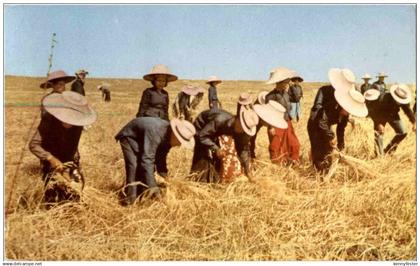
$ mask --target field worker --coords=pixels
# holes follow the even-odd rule
[[[194,148],[194,139],[195,129],[193,125],[188,121],[175,118],[169,121],[156,117],[140,117],[132,120],[122,128],[115,138],[120,143],[124,157],[126,174],[125,198],[123,202],[124,205],[132,205],[139,196],[147,195],[152,198],[161,198],[161,193],[159,188],[158,188],[154,174],[155,168],[160,175],[166,178],[168,173],[166,158],[169,151],[172,147],[181,145],[189,149]]]
[[[390,87],[390,91],[380,95],[376,101],[372,101],[375,103],[374,108],[370,108],[369,115],[372,119],[374,123],[375,139],[375,155],[382,155],[385,153],[394,153],[398,145],[407,135],[404,125],[399,115],[400,108],[402,109],[409,119],[412,124],[413,131],[416,131],[416,118],[409,105],[412,99],[412,95],[410,89],[404,84],[396,84]],[[388,122],[394,130],[396,134],[384,150],[383,146],[383,139],[385,126]]]
[[[66,74],[63,70],[59,70],[48,73],[47,81],[40,84],[40,88],[44,89],[51,88],[52,88],[52,91],[46,95],[41,99],[41,115],[45,114],[46,112],[44,108],[43,107],[42,103],[46,96],[47,96],[53,93],[61,93],[66,90],[65,89],[65,84],[70,82],[74,80],[75,78],[74,76],[70,76]]]
[[[184,86],[178,94],[173,104],[173,111],[174,117],[179,117],[177,118],[188,120],[186,121],[192,122],[195,115],[195,111],[202,100],[205,90],[202,88],[194,84],[189,84]]]
[[[386,85],[384,81],[386,77],[388,77],[384,72],[380,72],[377,77],[378,79],[377,81],[372,84],[372,88],[379,90],[381,93],[385,93],[386,91]]]
[[[49,181],[47,175],[53,171],[63,172],[64,168],[63,163],[73,162],[79,167],[79,158],[77,155],[78,146],[82,131],[84,126],[92,124],[96,119],[97,115],[89,105],[85,97],[77,93],[69,91],[65,91],[61,93],[53,93],[45,97],[43,101],[43,105],[47,113],[42,118],[36,132],[29,144],[30,151],[41,160],[43,167],[43,178],[46,183]]]
[[[311,156],[313,163],[317,170],[327,172],[331,165],[331,159],[330,154],[334,149],[343,150],[345,146],[344,138],[345,128],[347,124],[349,114],[358,117],[366,117],[368,111],[365,103],[365,99],[361,93],[355,89],[355,76],[349,69],[339,69],[335,68],[330,70],[328,74],[331,85],[324,86],[319,89],[316,96],[307,125],[307,129],[309,136],[311,147]],[[337,124],[336,132],[337,138],[331,128],[331,126]]]
[[[143,79],[152,83],[153,87],[144,90],[139,104],[139,108],[136,117],[157,117],[169,121],[168,111],[169,107],[169,99],[168,92],[164,88],[169,84],[167,83],[175,81],[179,78],[171,73],[167,66],[159,64],[153,67],[150,73],[143,76]]]
[[[297,123],[299,121],[301,114],[301,106],[300,101],[303,96],[303,91],[302,87],[299,83],[303,82],[303,78],[301,77],[296,73],[294,77],[291,78],[291,84],[288,91],[289,92],[290,106],[291,107],[290,112],[290,116],[291,120],[292,120],[296,119]]]
[[[76,80],[72,83],[71,87],[71,91],[73,91],[85,96],[85,91],[84,87],[86,76],[90,73],[82,68],[75,73],[76,77]]]
[[[295,76],[295,72],[283,67],[275,69],[270,73],[270,77],[266,84],[275,84],[275,88],[266,95],[265,100],[267,104],[271,100],[275,101],[282,105],[285,109],[284,118],[288,124],[288,128],[281,128],[269,127],[268,132],[270,144],[269,149],[271,162],[278,164],[282,164],[287,162],[298,163],[300,146],[299,141],[294,131],[290,116],[291,106],[288,91],[289,87],[289,83],[292,77]]]
[[[208,89],[208,94],[209,108],[211,109],[216,108],[214,109],[221,108],[222,108],[221,105],[220,101],[218,99],[216,86],[222,82],[218,77],[214,76],[210,76],[206,84],[209,84],[210,86]]]
[[[101,91],[102,91],[102,97],[105,102],[110,102],[111,100],[110,84],[106,83],[104,83],[102,84],[97,86],[97,89]]]
[[[361,85],[360,90],[360,91],[363,95],[367,90],[371,89],[372,85],[372,84],[369,83],[369,81],[371,78],[371,76],[370,75],[366,73],[362,78],[364,81],[365,82]]]
[[[243,105],[235,116],[222,109],[212,109],[201,112],[193,123],[197,131],[195,137],[196,143],[195,145],[191,171],[197,181],[210,182],[217,182],[221,181],[219,174],[222,169],[222,164],[225,160],[227,155],[224,149],[221,148],[219,141],[219,136],[229,136],[234,140],[231,144],[234,148],[244,172],[247,177],[252,178],[250,166],[249,145],[250,136],[254,135],[256,131],[256,126],[259,120],[257,114],[247,105]]]
[[[262,120],[260,119],[256,129],[256,134],[250,138],[250,153],[251,159],[255,159],[256,157],[255,148],[256,150],[256,139],[259,131],[263,126],[264,124]],[[257,98],[256,102],[255,100],[254,106],[257,104],[265,104],[265,99],[266,95],[270,92],[266,91],[262,91],[258,94]]]

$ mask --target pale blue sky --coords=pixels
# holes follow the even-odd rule
[[[306,81],[326,81],[328,69],[334,67],[348,67],[359,77],[367,72],[374,76],[382,70],[389,74],[389,82],[415,82],[416,50],[416,10],[414,5],[119,5],[5,5],[4,10],[4,69],[6,74],[37,76],[44,76],[48,67],[51,33],[56,32],[58,43],[55,48],[53,70],[62,69],[72,74],[78,68],[88,69],[92,77],[118,77],[141,78],[156,63],[166,64],[180,79],[204,79],[212,74],[227,80],[266,80],[272,67],[283,66],[299,71]]]

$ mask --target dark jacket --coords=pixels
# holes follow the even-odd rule
[[[244,168],[246,176],[250,174],[249,163],[250,156],[249,153],[249,143],[250,137],[245,133],[238,134],[234,130],[234,126],[235,116],[222,109],[212,110],[208,110],[200,113],[194,122],[194,125],[197,131],[196,138],[199,142],[198,145],[201,145],[215,153],[219,148],[217,138],[222,135],[229,135],[234,139],[235,145],[239,160]]]
[[[147,180],[154,180],[154,170],[156,164],[157,171],[167,173],[167,166],[166,159],[170,149],[169,137],[169,133],[168,129],[170,125],[168,121],[154,117],[140,117],[132,120],[122,128],[115,138],[118,141],[124,138],[128,141],[135,154],[142,169],[144,170]]]
[[[329,85],[320,88],[317,93],[314,103],[313,107],[311,109],[310,117],[308,123],[308,133],[311,134],[312,133],[317,134],[318,142],[322,145],[329,145],[329,141],[334,140],[335,135],[331,128],[332,125],[337,124],[336,132],[337,134],[337,145],[340,150],[344,148],[345,145],[344,140],[345,127],[347,126],[348,118],[343,116],[340,121],[339,115],[341,108],[337,102],[334,96],[334,88]],[[310,127],[312,131],[318,131],[316,132],[310,132],[309,129]]]
[[[386,92],[386,84],[384,82],[380,82],[379,80],[375,82],[372,85],[372,89],[376,89],[380,91],[381,93],[382,94]]]
[[[265,102],[267,103],[270,101],[268,100],[273,100],[279,103],[285,108],[286,108],[286,112],[284,114],[284,119],[287,121],[291,120],[290,119],[290,115],[289,115],[291,108],[289,96],[288,92],[285,90],[280,90],[274,89],[268,93],[265,98]]]
[[[209,108],[219,108],[219,102],[217,94],[217,91],[215,87],[211,86],[210,86],[208,90],[208,94]]]
[[[363,94],[368,90],[372,88],[372,84],[368,83],[368,84],[363,83],[360,88],[360,92]]]
[[[377,100],[372,102],[368,105],[369,115],[374,121],[381,122],[400,120],[399,112],[401,108],[407,116],[412,124],[417,120],[409,104],[400,104],[393,99],[392,94],[388,92],[381,95]]]
[[[300,102],[300,100],[303,96],[303,91],[301,86],[297,84],[292,84],[289,88],[289,96],[290,102],[294,102],[295,103]]]
[[[84,96],[85,96],[84,83],[81,79],[77,78],[76,79],[72,84],[71,87],[71,91],[77,92],[78,93]]]
[[[153,87],[147,89],[143,92],[139,106],[138,112],[135,117],[157,117],[169,121],[168,113],[169,103],[169,97],[167,91],[163,90],[159,91]]]
[[[62,126],[62,122],[57,119],[49,113],[45,113],[42,117],[41,121],[35,134],[29,144],[29,148],[33,154],[42,160],[46,160],[53,156],[63,162],[73,161],[77,150],[83,127],[79,126],[72,126],[71,128],[67,129]]]

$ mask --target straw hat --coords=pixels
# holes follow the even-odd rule
[[[270,76],[268,82],[267,80],[266,84],[274,84],[283,81],[287,79],[291,79],[295,74],[294,72],[288,69],[283,67],[279,67],[279,68],[274,69],[270,72]]]
[[[370,89],[366,91],[365,91],[363,96],[364,96],[365,99],[369,101],[374,101],[378,99],[380,95],[380,91],[375,89]]]
[[[286,110],[281,104],[275,101],[271,100],[266,104],[255,104],[253,107],[258,116],[264,121],[270,125],[274,127],[279,128],[286,129],[288,126],[287,122],[284,118],[284,114]]]
[[[257,98],[260,105],[261,104],[265,104],[265,99],[266,95],[270,92],[266,91],[263,91],[259,93]]]
[[[170,124],[172,131],[182,145],[188,149],[193,149],[195,144],[194,134],[195,135],[196,134],[196,130],[193,124],[186,120],[182,120],[177,118],[174,118],[170,120]]]
[[[75,78],[74,76],[70,76],[66,74],[63,70],[57,70],[59,71],[54,71],[49,73],[46,82],[40,84],[40,88],[47,89],[45,88],[50,88],[52,87],[52,83],[53,81],[62,80],[66,83],[73,81]]]
[[[366,73],[367,74],[363,74],[365,75],[360,78],[362,79],[371,79],[371,76],[370,75]]]
[[[101,88],[105,88],[109,89],[111,85],[107,83],[102,83],[102,84],[97,86],[97,89],[100,90]]]
[[[242,105],[240,108],[239,113],[240,121],[242,128],[247,135],[252,136],[256,134],[256,128],[258,124],[259,120],[258,116],[255,111],[251,109],[246,105]]]
[[[251,104],[253,100],[250,94],[248,93],[241,93],[238,100],[238,103],[242,105],[247,105]]]
[[[216,83],[217,84],[221,83],[222,82],[221,79],[220,79],[216,76],[211,76],[207,79],[209,80],[205,83],[208,84],[212,82]]]
[[[334,93],[335,98],[341,107],[346,111],[352,115],[356,116],[357,117],[366,117],[368,114],[368,110],[365,103],[365,99],[363,95],[353,87],[354,88],[348,89],[336,89]]]
[[[59,120],[65,123],[76,126],[84,126],[92,124],[96,120],[97,116],[94,110],[89,106],[87,101],[85,97],[78,93],[71,91],[65,91],[61,93],[54,93],[47,96],[43,99],[42,103],[46,111],[55,117]]]
[[[378,74],[379,75],[375,77],[389,77],[383,72],[381,72]]]
[[[167,66],[160,64],[154,66],[153,67],[150,73],[143,76],[143,79],[148,81],[152,81],[154,80],[154,76],[159,74],[162,75],[166,75],[167,77],[167,82],[171,82],[176,80],[179,78],[175,75],[171,74],[169,69]]]
[[[181,91],[188,95],[192,96],[196,96],[199,93],[204,93],[204,89],[195,85],[191,84],[190,84],[183,86],[181,89]]]
[[[395,84],[390,88],[390,92],[395,101],[396,101],[401,104],[407,104],[411,102],[412,96],[411,92],[409,88],[406,84]]]
[[[353,88],[355,83],[356,78],[352,71],[348,69],[343,69],[333,68],[329,70],[328,75],[330,81],[333,87],[337,90],[337,89],[344,90],[349,90]]]
[[[296,71],[292,71],[293,74],[291,78],[292,81],[297,80],[300,82],[303,82],[304,80]]]
[[[80,69],[76,71],[75,74],[76,75],[84,74],[87,75],[90,73],[84,69]]]

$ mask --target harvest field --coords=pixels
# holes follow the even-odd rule
[[[88,78],[85,86],[88,99],[98,114],[98,119],[88,130],[83,132],[79,147],[82,165],[86,178],[86,185],[82,202],[63,204],[47,210],[41,205],[43,184],[38,159],[28,151],[28,138],[32,137],[39,122],[39,104],[44,91],[39,88],[42,78],[5,76],[5,183],[4,200],[7,213],[5,217],[5,257],[12,260],[281,260],[416,260],[416,137],[405,115],[401,112],[408,134],[394,155],[374,159],[374,141],[373,124],[370,119],[356,119],[355,129],[348,125],[346,132],[346,154],[366,161],[369,167],[363,171],[354,165],[340,164],[334,169],[334,173],[322,182],[309,162],[308,153],[310,147],[306,127],[309,111],[320,83],[304,83],[303,117],[295,127],[301,146],[301,165],[292,167],[279,167],[269,162],[267,134],[265,128],[260,130],[257,140],[257,160],[256,183],[250,183],[245,176],[230,184],[210,184],[190,182],[184,179],[191,165],[192,152],[175,147],[168,155],[169,180],[159,179],[165,191],[164,201],[139,203],[128,208],[118,204],[118,193],[125,180],[124,162],[119,144],[114,141],[114,134],[135,116],[142,91],[150,85],[141,79],[106,79],[112,86],[112,103],[104,103],[96,87],[103,80]],[[227,81],[219,85],[218,93],[224,108],[232,112],[236,111],[236,100],[240,92],[251,91],[255,99],[259,91],[273,89],[261,81]],[[168,85],[171,102],[187,80],[179,80]],[[392,138],[394,131],[386,125],[385,144]],[[207,106],[207,94],[200,106],[203,111]],[[204,81],[194,81],[204,86]]]

